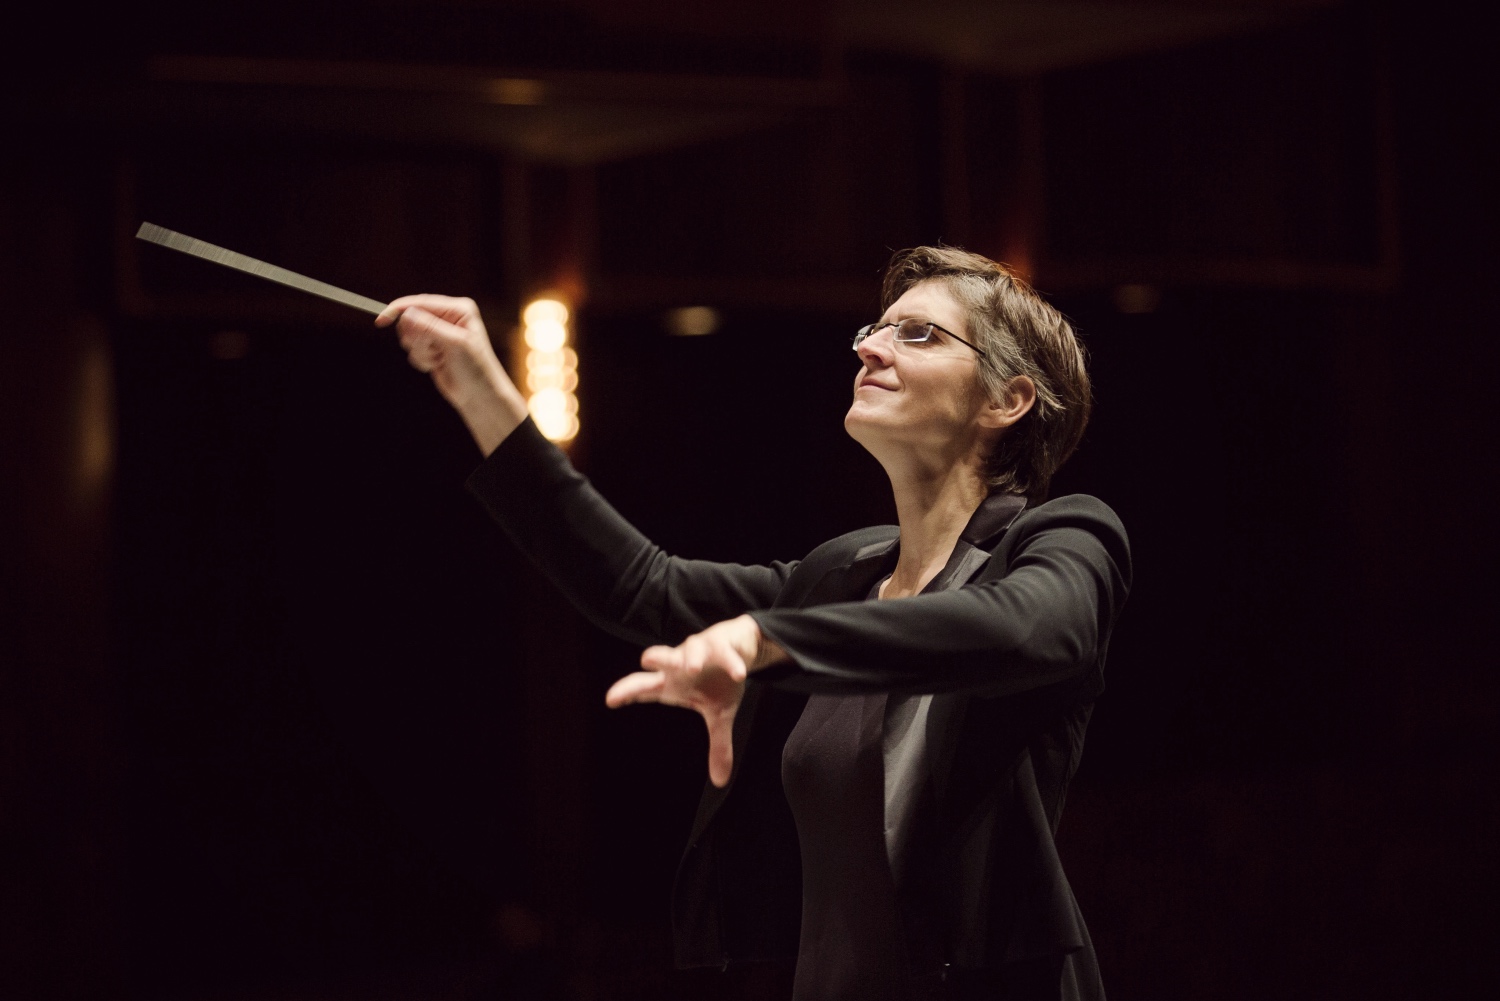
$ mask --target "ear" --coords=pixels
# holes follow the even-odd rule
[[[1004,400],[989,400],[980,414],[981,426],[992,429],[1004,429],[1016,423],[1034,406],[1036,398],[1036,389],[1032,380],[1024,375],[1019,375],[1008,381]]]

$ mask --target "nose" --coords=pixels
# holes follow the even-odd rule
[[[866,368],[873,370],[892,366],[895,348],[894,329],[890,327],[885,327],[866,337],[855,350]]]

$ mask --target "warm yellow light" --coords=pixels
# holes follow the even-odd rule
[[[679,336],[700,336],[713,333],[719,327],[721,319],[719,312],[709,307],[697,306],[669,310],[665,316],[665,321],[668,331]]]
[[[510,105],[532,106],[543,104],[546,96],[546,86],[541,80],[518,78],[498,78],[489,81],[485,89],[489,100],[499,104]]]
[[[528,325],[536,325],[547,322],[559,325],[566,324],[570,315],[567,305],[555,299],[542,298],[534,301],[527,305],[522,314],[522,321]]]
[[[533,419],[544,436],[552,440],[569,440],[576,435],[579,427],[576,414],[577,402],[573,395],[556,390],[544,390],[533,395],[529,401],[529,408]]]
[[[570,393],[577,388],[578,379],[576,371],[559,367],[535,368],[529,370],[526,379],[528,390],[534,393],[544,390],[555,389]]]
[[[524,338],[528,346],[539,351],[551,352],[561,350],[567,340],[567,332],[564,325],[550,320],[544,320],[533,323],[528,323],[525,329]]]
[[[567,366],[566,357],[563,351],[544,351],[532,350],[527,353],[526,360],[526,367],[529,372],[554,371],[560,371]]]
[[[565,304],[555,299],[538,299],[527,305],[522,314],[524,324],[523,339],[530,349],[525,357],[526,372],[525,383],[529,393],[528,408],[537,426],[546,437],[555,441],[569,441],[578,434],[578,401],[573,392],[578,384],[576,352],[567,347],[569,310]]]
[[[577,369],[578,360],[576,352],[570,348],[565,348],[560,351],[541,351],[533,350],[528,352],[525,361],[527,369],[560,368]]]
[[[530,397],[529,404],[532,414],[544,414],[565,413],[569,411],[568,401],[573,399],[572,394],[565,393],[559,388],[540,389]]]
[[[579,423],[576,416],[564,413],[539,417],[533,415],[535,422],[545,437],[551,440],[565,442],[573,439],[577,435],[579,428]]]

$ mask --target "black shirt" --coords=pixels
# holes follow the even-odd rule
[[[798,831],[782,789],[782,754],[810,696],[932,695],[926,738],[927,779],[893,886],[906,959],[912,982],[973,985],[979,996],[995,996],[989,985],[1012,984],[998,996],[1102,999],[1088,935],[1052,841],[1095,698],[1101,693],[1108,641],[1131,581],[1130,550],[1123,527],[1106,504],[1075,494],[997,518],[1016,498],[993,494],[975,513],[954,555],[974,565],[961,586],[893,601],[865,601],[868,591],[895,566],[897,527],[879,525],[830,540],[799,561],[748,567],[670,557],[628,524],[527,420],[492,453],[470,479],[471,489],[521,549],[599,626],[632,642],[674,644],[716,622],[748,612],[792,660],[753,677],[734,724],[735,769],[725,789],[706,785],[672,895],[675,950],[679,966],[722,966],[791,957],[798,952],[804,893]],[[861,841],[883,849],[879,794]],[[862,752],[852,764],[860,774],[868,767]]]

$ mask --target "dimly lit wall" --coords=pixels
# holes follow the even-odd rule
[[[829,49],[791,36],[753,42],[601,26],[586,14],[448,6],[423,15],[392,3],[347,35],[333,13],[286,33],[275,5],[226,12],[218,23],[122,16],[53,59],[21,58],[3,108],[10,133],[0,206],[3,624],[0,628],[0,953],[7,997],[315,996],[772,997],[778,976],[670,975],[665,902],[703,773],[697,719],[657,707],[608,713],[601,694],[639,653],[585,626],[483,517],[461,487],[477,456],[462,426],[390,340],[356,316],[129,240],[147,218],[383,299],[415,290],[474,295],[503,347],[524,296],[547,283],[575,282],[583,426],[574,457],[627,516],[673,552],[738,562],[795,558],[832,534],[893,517],[883,474],[840,428],[854,366],[847,338],[874,315],[878,269],[892,248],[947,239],[1020,263],[1076,322],[1091,354],[1098,408],[1086,441],[1055,487],[1102,496],[1130,529],[1138,570],[1059,842],[1114,998],[1447,997],[1489,982],[1495,915],[1496,683],[1488,641],[1494,558],[1490,325],[1497,303],[1496,86],[1481,34],[1417,8],[1336,9],[1247,35],[1015,79],[900,53]],[[148,56],[223,55],[771,77],[796,84],[776,104],[701,113],[692,136],[569,163],[482,140],[483,129],[529,129],[523,117],[479,117],[465,97],[163,80]],[[670,337],[665,309],[713,305],[722,323],[710,337]],[[615,138],[662,127],[650,116],[596,121]],[[391,135],[370,131],[389,101]]]

